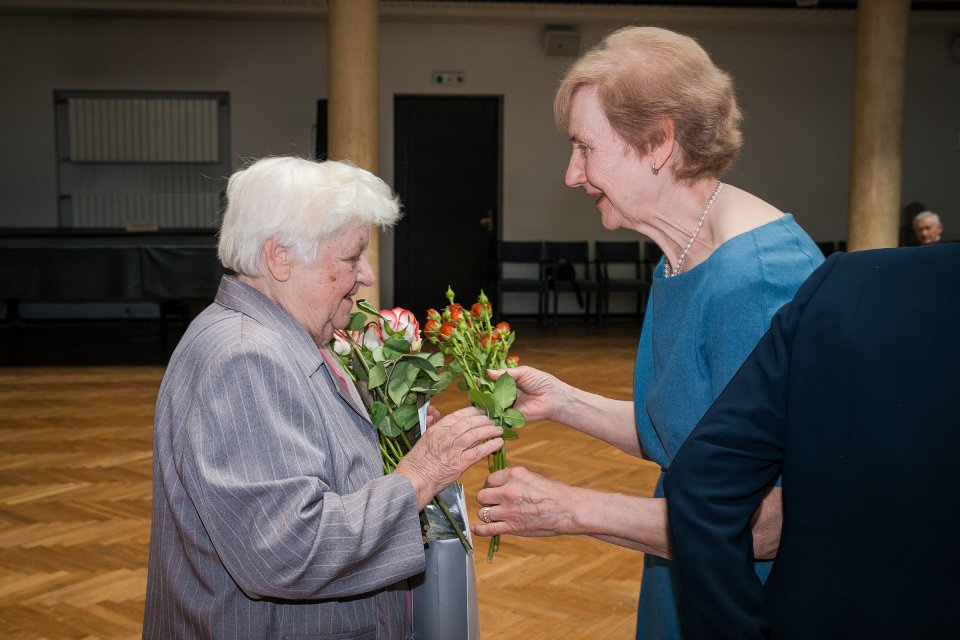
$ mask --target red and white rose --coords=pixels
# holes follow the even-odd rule
[[[392,330],[398,334],[402,334],[403,339],[407,340],[411,346],[411,352],[415,352],[419,351],[422,344],[421,332],[418,321],[411,311],[398,307],[391,310],[381,310],[382,322],[386,323]]]

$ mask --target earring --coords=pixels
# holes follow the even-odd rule
[[[657,176],[660,170],[660,169],[657,168],[655,164],[650,166],[652,167],[651,168],[653,175]]]

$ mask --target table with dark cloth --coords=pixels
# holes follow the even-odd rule
[[[216,238],[212,235],[148,234],[92,235],[0,235],[0,299],[15,303],[28,302],[123,302],[204,299],[212,300],[224,270],[216,257]]]

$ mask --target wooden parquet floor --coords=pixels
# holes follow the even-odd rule
[[[155,366],[96,366],[86,367],[0,368],[0,639],[56,639],[139,638],[144,603],[151,506],[152,422],[155,399],[164,368]],[[476,561],[482,633],[485,640],[595,640],[633,637],[642,555],[588,538],[504,538],[494,564],[485,563],[486,540],[479,540]],[[515,351],[528,364],[539,366],[579,386],[627,400],[631,395],[631,376],[638,325],[614,322],[604,328],[573,321],[554,330],[519,324]],[[559,425],[544,423],[525,426],[520,439],[509,444],[510,465],[523,466],[557,480],[602,490],[649,495],[658,469]],[[473,518],[477,507],[474,498],[487,473],[483,462],[463,475]],[[464,396],[451,389],[434,400],[446,412],[465,404]]]

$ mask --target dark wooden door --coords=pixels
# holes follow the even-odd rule
[[[422,322],[427,308],[446,305],[444,294],[448,285],[452,286],[460,303],[469,308],[482,288],[492,300],[496,300],[496,239],[498,235],[501,193],[501,99],[497,97],[451,97],[395,96],[395,187],[403,205],[403,216],[395,231],[394,304],[410,309]]]

